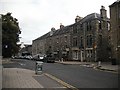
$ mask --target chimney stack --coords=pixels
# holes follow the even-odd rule
[[[80,20],[83,18],[77,15],[75,19],[75,23],[80,21]]]
[[[107,18],[107,11],[104,6],[101,6],[100,12],[101,18]]]
[[[60,29],[64,28],[64,24],[63,26],[61,22],[60,24]]]
[[[53,27],[51,29],[51,31],[55,32],[53,31],[57,30]]]

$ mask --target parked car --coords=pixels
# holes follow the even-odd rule
[[[25,59],[31,60],[34,58],[30,55],[29,55],[25,57],[27,58]]]
[[[55,58],[52,56],[48,56],[44,57],[44,62],[50,63],[54,63],[55,62]]]
[[[44,55],[38,54],[37,54],[33,56],[33,60],[39,61],[43,61],[44,59]]]

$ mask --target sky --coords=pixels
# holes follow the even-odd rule
[[[24,44],[32,44],[32,40],[33,40],[45,34],[50,31],[53,26],[55,29],[59,29],[60,23],[61,23],[65,26],[70,25],[74,23],[75,23],[75,18],[77,15],[81,17],[84,17],[88,15],[88,14],[95,13],[100,13],[100,9],[102,5],[106,7],[108,18],[109,16],[109,5],[110,5],[116,1],[117,0],[0,0],[0,14],[6,14],[7,12],[11,12],[13,17],[18,19],[19,25],[20,28],[22,32],[21,32],[20,36],[21,38],[19,43],[24,42]]]

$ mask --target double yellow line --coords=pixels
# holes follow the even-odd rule
[[[79,90],[79,89],[63,81],[59,79],[54,76],[47,73],[45,73],[43,74],[54,80],[66,87],[72,90]]]

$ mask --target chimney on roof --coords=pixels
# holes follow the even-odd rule
[[[57,30],[53,27],[51,29],[51,31],[55,32],[53,31]]]
[[[52,27],[50,32],[50,36],[52,36],[55,30],[55,29],[56,28]]]
[[[63,26],[61,22],[60,24],[60,29],[64,28],[64,24]]]
[[[104,6],[101,6],[100,12],[101,18],[107,18],[107,11]]]
[[[75,19],[75,23],[80,21],[80,20],[83,18],[77,15]]]

